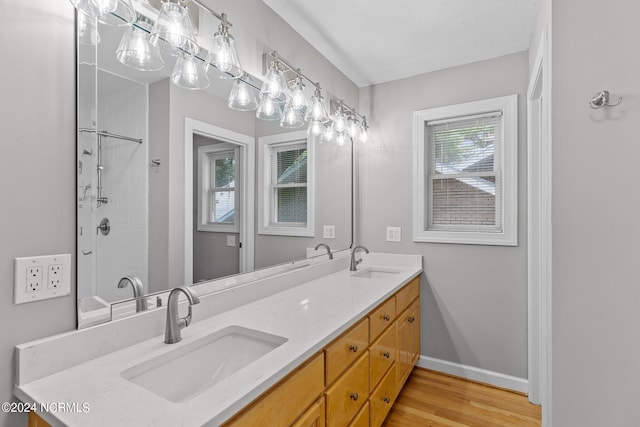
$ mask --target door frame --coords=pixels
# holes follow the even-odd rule
[[[542,32],[530,78],[527,94],[527,173],[528,196],[527,213],[528,232],[527,271],[528,295],[528,354],[529,400],[533,403],[542,405],[542,426],[551,427],[551,408],[552,294],[552,185],[551,83],[551,62],[548,29],[545,27]]]
[[[250,136],[194,119],[189,117],[185,117],[185,206],[184,261],[185,283],[193,283],[193,160],[194,134],[233,144],[240,146],[240,181],[242,187],[240,193],[240,221],[239,242],[243,244],[239,249],[239,265],[240,273],[254,270],[254,223],[255,163],[255,138]]]

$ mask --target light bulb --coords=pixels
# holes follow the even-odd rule
[[[282,109],[281,104],[274,99],[268,95],[262,95],[256,111],[256,117],[263,120],[280,120],[282,117]]]
[[[338,133],[336,137],[336,143],[340,146],[344,145],[346,140],[346,136],[344,132],[340,133]]]
[[[335,114],[332,120],[333,120],[332,125],[333,128],[336,133],[342,133],[345,131],[346,127],[346,123],[345,116],[341,109],[341,107]]]
[[[352,116],[349,121],[348,128],[347,130],[349,135],[352,139],[357,139],[359,133],[360,127],[356,117]]]
[[[265,77],[265,80],[260,92],[260,96],[269,96],[276,102],[283,104],[287,101],[287,87],[283,72],[278,68],[278,64],[274,61],[271,65]]]
[[[94,9],[98,12],[98,15],[104,15],[113,12],[117,9],[118,4],[118,0],[90,0],[89,3],[93,5]]]
[[[203,68],[196,58],[190,55],[182,55],[177,61],[173,72],[171,76],[171,80],[175,85],[186,89],[193,90],[204,89],[208,87],[210,83],[208,78]]]
[[[286,128],[297,128],[301,127],[305,124],[303,111],[294,108],[292,100],[289,100],[286,105],[280,125]]]
[[[322,134],[322,139],[326,142],[331,142],[333,141],[335,137],[335,133],[332,127],[330,126],[325,126],[324,130]]]
[[[366,118],[363,118],[363,120],[361,124],[359,132],[358,139],[361,143],[367,143],[369,140],[368,127],[367,123]]]
[[[319,136],[323,133],[323,127],[321,123],[317,122],[310,122],[308,130],[308,135]]]
[[[292,107],[298,110],[303,110],[304,108],[306,114],[306,109],[308,106],[308,101],[304,92],[305,85],[303,83],[301,78],[297,77],[294,82],[293,87],[291,91]]]

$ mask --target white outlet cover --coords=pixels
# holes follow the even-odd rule
[[[227,235],[227,246],[230,247],[235,247],[236,245],[236,236],[234,235]]]
[[[71,254],[59,254],[55,255],[28,257],[15,258],[14,267],[14,304],[19,304],[64,296],[69,295],[71,290]],[[38,266],[41,274],[28,278],[28,269]],[[33,289],[34,285],[28,286],[27,280],[39,280],[40,284],[36,289],[28,291],[27,289]]]
[[[386,240],[392,242],[400,242],[401,240],[401,227],[387,227],[387,231],[386,236],[387,236]]]
[[[333,225],[324,225],[323,228],[323,238],[331,239],[335,239],[335,226]]]

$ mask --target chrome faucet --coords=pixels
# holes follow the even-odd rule
[[[324,247],[327,251],[328,257],[329,255],[329,260],[331,260],[333,259],[333,255],[328,245],[323,243],[319,243],[315,248],[316,252],[320,247]]]
[[[357,271],[357,265],[363,261],[364,260],[360,259],[356,261],[355,259],[355,255],[358,250],[364,250],[368,255],[369,251],[366,247],[362,246],[356,246],[352,249],[351,254],[351,258],[350,271]]]
[[[180,330],[189,325],[192,319],[192,305],[198,304],[200,301],[196,292],[190,286],[181,286],[173,289],[169,295],[167,305],[167,317],[164,343],[169,344],[178,343],[181,339]],[[180,293],[184,293],[186,296],[189,303],[188,312],[187,316],[183,318],[178,318],[178,302]]]
[[[117,287],[121,289],[126,287],[128,283],[131,284],[133,291],[133,295],[136,300],[136,312],[141,312],[147,310],[147,302],[146,298],[143,293],[143,286],[142,282],[138,277],[134,276],[127,276],[122,278],[121,278],[117,286]]]

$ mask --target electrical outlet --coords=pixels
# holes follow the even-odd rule
[[[27,293],[38,292],[42,290],[42,266],[38,265],[34,266],[27,267],[26,272],[25,283],[26,287],[25,288]]]
[[[71,263],[71,254],[61,254],[45,256],[15,258],[14,269],[14,304],[19,304],[51,298],[68,295],[70,294]]]
[[[60,287],[62,282],[62,264],[52,264],[48,266],[47,279],[47,289],[54,289]]]
[[[336,238],[335,237],[335,226],[333,225],[324,225],[323,228],[323,238],[332,239]]]
[[[387,227],[386,232],[386,240],[392,242],[400,242],[401,240],[401,227]]]
[[[227,235],[227,246],[230,247],[235,247],[236,245],[236,236],[234,235]]]

